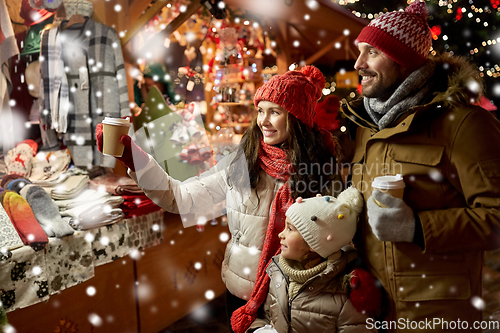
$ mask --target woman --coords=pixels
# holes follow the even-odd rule
[[[222,265],[222,278],[227,287],[226,304],[228,318],[250,298],[256,282],[265,276],[265,267],[279,249],[278,233],[283,230],[286,210],[298,196],[309,197],[318,193],[335,195],[342,190],[342,183],[336,172],[336,158],[338,154],[333,138],[329,132],[319,129],[314,123],[314,109],[326,82],[320,71],[311,65],[297,71],[290,71],[272,78],[257,90],[254,100],[258,113],[243,136],[238,149],[202,175],[180,182],[169,176],[151,157],[136,146],[129,136],[123,136],[121,141],[126,147],[123,157],[117,158],[130,168],[129,174],[153,201],[169,212],[180,213],[204,213],[218,203],[226,200],[226,210],[231,236]],[[102,125],[99,125],[97,137],[99,148],[102,152]]]

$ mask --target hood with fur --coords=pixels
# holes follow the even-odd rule
[[[429,59],[437,64],[433,78],[433,87],[430,89],[434,96],[431,103],[439,103],[446,107],[451,107],[451,108],[474,104],[478,103],[483,92],[483,81],[479,74],[479,70],[464,58],[445,55],[441,55]]]

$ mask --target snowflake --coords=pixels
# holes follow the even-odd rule
[[[471,302],[474,307],[479,310],[484,310],[485,306],[485,303],[483,299],[478,296],[475,296],[471,298]]]
[[[96,288],[92,286],[89,286],[86,290],[87,295],[91,297],[94,296],[95,296],[96,292]]]
[[[90,313],[92,314],[89,314],[88,319],[91,324],[97,327],[99,327],[101,326],[103,322],[101,318],[101,317],[94,313]]]
[[[212,290],[207,290],[205,293],[205,298],[209,300],[212,300],[214,298],[215,294]]]
[[[229,239],[229,234],[225,232],[222,232],[219,236],[220,241],[223,242],[227,242]]]
[[[32,270],[33,274],[36,276],[41,274],[42,273],[42,269],[38,266],[34,266]]]
[[[105,236],[104,236],[100,239],[100,243],[104,246],[107,246],[110,242],[109,237]]]
[[[430,178],[436,182],[441,182],[443,179],[444,178],[440,171],[436,169],[434,169],[429,172],[429,174]]]

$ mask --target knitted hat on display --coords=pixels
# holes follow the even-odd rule
[[[43,4],[43,0],[29,0],[29,4],[32,8],[37,9],[44,9]]]
[[[319,196],[312,198],[305,199],[297,198],[296,202],[287,210],[286,215],[297,229],[311,249],[320,255],[321,257],[326,258],[339,250],[351,241],[355,233],[356,229],[357,217],[361,212],[363,205],[363,199],[359,191],[352,186],[339,194],[337,199],[330,196]]]
[[[24,187],[28,184],[32,184],[30,183],[32,182],[22,176],[21,178],[15,179],[6,183],[6,189],[13,191],[19,194],[19,193],[23,187]]]
[[[39,9],[46,9],[51,10],[51,9],[55,10],[56,9],[61,5],[62,1],[63,0],[29,0],[29,3],[32,8]]]
[[[0,183],[0,186],[3,188],[5,188],[7,184],[11,181],[15,179],[22,178],[23,178],[22,176],[15,174],[10,174],[3,177]]]
[[[289,71],[284,74],[274,76],[255,91],[254,104],[257,108],[259,103],[262,100],[275,103],[285,109],[309,127],[313,128],[315,113],[315,109],[317,102],[321,97],[321,92],[325,85],[325,79],[320,70],[313,66],[307,66],[297,71]]]
[[[356,39],[356,43],[364,42],[378,49],[383,52],[393,60],[406,69],[414,70],[420,67],[426,60],[432,45],[432,35],[427,22],[428,12],[427,8],[424,2],[417,0],[409,5],[405,11],[397,11],[386,13],[371,21],[369,25],[364,28]]]
[[[27,144],[21,144],[10,150],[8,152],[7,156],[5,156],[5,160],[8,172],[8,174],[16,174],[22,176],[30,175],[29,174],[31,167],[32,150]]]
[[[20,17],[24,19],[24,25],[31,26],[35,25],[44,21],[56,13],[48,11],[42,8],[40,9],[33,8],[29,3],[29,0],[22,0],[21,8],[20,13]]]
[[[66,15],[66,19],[68,19],[72,16],[76,14],[77,14],[88,17],[92,16],[93,12],[93,5],[90,1],[84,0],[63,0],[63,4],[65,9]]]

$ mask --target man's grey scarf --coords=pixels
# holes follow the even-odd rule
[[[433,75],[435,67],[435,63],[431,61],[427,61],[425,65],[411,73],[401,85],[396,90],[387,101],[382,101],[377,98],[364,98],[364,106],[373,121],[378,125],[381,130],[392,124],[398,117],[420,102],[430,89],[431,84],[429,80]]]

